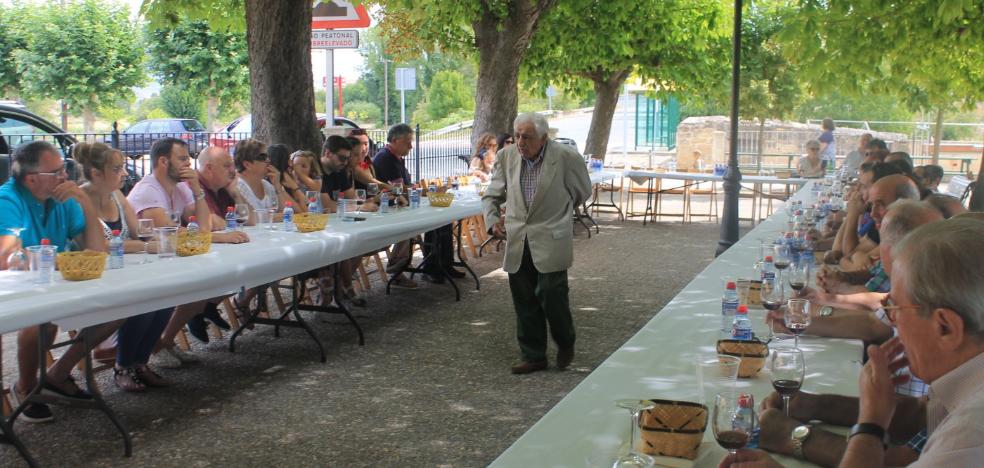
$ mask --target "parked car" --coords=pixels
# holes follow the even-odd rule
[[[190,154],[195,155],[208,146],[208,134],[206,128],[196,119],[150,119],[137,122],[126,129],[119,134],[119,141],[116,147],[129,157],[135,159],[139,159],[148,154],[154,141],[166,137],[176,137],[188,143]],[[106,142],[112,145],[112,137],[107,137]]]
[[[69,180],[79,181],[81,177],[81,168],[70,156],[71,147],[77,142],[76,137],[38,115],[31,112],[23,105],[0,103],[0,184],[4,183],[9,176],[10,160],[10,155],[19,145],[38,140],[43,140],[54,144],[64,158]],[[132,187],[139,179],[133,161],[126,161],[127,178],[124,182],[123,193],[127,194]]]
[[[208,143],[212,146],[217,146],[225,148],[231,151],[238,141],[251,137],[253,131],[252,126],[251,114],[246,114],[236,119],[211,136]],[[351,120],[343,117],[336,116],[334,119],[335,126],[340,126],[352,128],[361,128],[358,124]],[[326,114],[317,114],[317,125],[319,129],[324,128],[327,117]],[[371,150],[375,150],[375,143],[370,141]]]

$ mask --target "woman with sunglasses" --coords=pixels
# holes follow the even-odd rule
[[[238,189],[253,210],[262,209],[270,209],[281,211],[287,202],[294,200],[281,181],[280,172],[270,164],[267,145],[257,140],[251,138],[239,141],[236,145],[234,155],[234,160],[238,175],[237,181]],[[293,206],[295,212],[306,212],[306,205]],[[296,182],[292,181],[296,192]]]

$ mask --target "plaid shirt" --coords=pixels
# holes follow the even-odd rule
[[[922,453],[928,439],[928,431],[924,429],[911,438],[905,445],[918,453]]]
[[[521,178],[520,177],[526,206],[529,208],[535,196],[538,181],[541,170],[546,144],[544,144],[536,158],[532,161],[525,158],[522,159]]]
[[[868,270],[871,275],[871,279],[865,283],[866,289],[872,292],[888,293],[891,287],[890,279],[884,269],[881,261],[879,260]]]

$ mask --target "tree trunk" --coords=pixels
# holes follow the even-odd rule
[[[484,9],[480,19],[472,24],[475,34],[475,43],[479,53],[479,65],[475,101],[475,114],[473,126],[472,145],[485,132],[496,134],[512,132],[512,120],[516,117],[518,106],[518,91],[517,87],[519,68],[525,53],[542,15],[554,5],[557,0],[516,0],[510,3],[508,16],[500,22],[496,15]]]
[[[936,125],[934,135],[934,145],[931,163],[935,165],[939,165],[939,156],[942,137],[943,109],[938,107],[937,112]]]
[[[766,122],[766,117],[760,117],[760,124],[758,133],[757,138],[757,174],[762,175],[762,161],[764,150],[764,134]]]
[[[88,105],[83,108],[83,133],[92,133],[94,130],[96,117],[94,112],[91,106]]]
[[[213,132],[217,130],[216,126],[218,113],[219,98],[212,96],[208,96],[206,103],[206,127],[208,131]]]
[[[976,179],[976,182],[970,198],[969,207],[969,211],[984,212],[984,193],[981,193],[982,185],[984,182],[984,149],[982,151],[981,161]]]
[[[628,68],[620,71],[604,75],[600,72],[592,75],[596,97],[596,101],[583,154],[591,154],[593,158],[604,160],[610,136],[613,118],[622,86],[629,73]]]
[[[312,2],[297,0],[246,0],[247,37],[251,91],[253,136],[267,144],[278,143],[287,145],[292,151],[302,149],[320,152],[321,140],[316,123],[310,44]]]

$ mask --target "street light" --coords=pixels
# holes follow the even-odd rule
[[[388,64],[393,60],[384,59],[379,60],[384,64],[384,127],[388,129]]]

